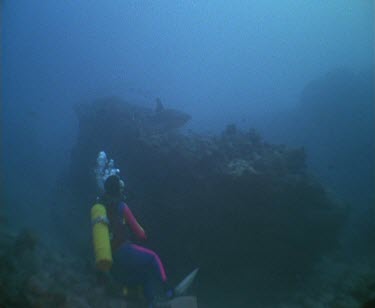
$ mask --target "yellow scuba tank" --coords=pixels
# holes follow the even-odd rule
[[[91,219],[93,230],[93,241],[96,261],[96,265],[98,269],[105,272],[109,271],[113,263],[112,256],[109,231],[108,224],[109,226],[109,221],[107,217],[106,210],[105,206],[101,204],[95,204],[91,210]]]

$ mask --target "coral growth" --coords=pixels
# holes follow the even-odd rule
[[[153,112],[119,100],[110,99],[108,103],[104,100],[83,106],[78,116],[80,127],[79,138],[72,152],[71,169],[68,183],[75,193],[76,203],[87,204],[75,217],[82,219],[93,201],[96,189],[92,174],[97,153],[103,150],[116,160],[125,180],[129,205],[133,207],[152,236],[149,245],[158,249],[171,273],[171,279],[175,281],[196,266],[203,268],[197,292],[202,299],[212,297],[207,289],[227,290],[234,296],[241,296],[243,303],[263,302],[269,300],[268,289],[274,288],[274,299],[299,284],[301,276],[308,274],[320,257],[335,246],[344,215],[342,208],[330,200],[322,187],[308,175],[305,162],[306,155],[303,149],[291,149],[283,145],[275,145],[265,142],[255,130],[244,132],[230,124],[220,136],[206,136],[192,133],[182,134],[178,130],[162,131],[150,125],[148,115]],[[89,238],[89,226],[85,237]],[[217,295],[218,301],[225,300]],[[225,276],[225,281],[219,278]]]
[[[176,129],[161,130],[162,124],[155,126],[152,111],[111,98],[77,108],[80,132],[72,153],[70,171],[59,184],[53,220],[61,233],[61,252],[47,249],[32,231],[26,230],[16,235],[0,229],[0,307],[130,307],[122,298],[116,297],[118,290],[106,279],[103,285],[95,274],[93,263],[89,210],[96,197],[95,165],[98,152],[103,150],[115,159],[125,181],[127,201],[150,235],[149,246],[156,249],[164,261],[173,285],[196,266],[201,268],[195,288],[201,307],[276,307],[284,302],[293,302],[287,307],[349,307],[370,306],[374,299],[374,279],[370,268],[359,269],[353,272],[341,269],[328,275],[327,269],[333,268],[334,260],[327,265],[322,257],[337,249],[339,234],[346,215],[344,206],[331,200],[323,187],[310,176],[306,167],[306,154],[304,149],[291,149],[283,145],[275,145],[265,142],[255,130],[244,132],[231,125],[219,136],[206,136],[192,133],[183,134]],[[297,294],[293,301],[291,294]]]
[[[29,230],[22,231],[19,235],[15,235],[5,230],[0,230],[1,247],[0,256],[0,307],[57,307],[66,308],[75,307],[79,308],[98,307],[128,307],[125,300],[113,295],[108,288],[100,285],[93,269],[94,265],[76,255],[51,250],[38,243],[35,233]]]

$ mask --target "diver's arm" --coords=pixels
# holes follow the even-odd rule
[[[148,239],[144,230],[137,221],[133,214],[132,213],[129,207],[125,204],[124,209],[124,215],[125,219],[129,226],[132,231],[133,232],[134,232],[138,239],[144,240]]]

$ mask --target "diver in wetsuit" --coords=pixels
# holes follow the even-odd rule
[[[173,289],[169,289],[167,283],[167,278],[164,267],[158,255],[154,252],[141,246],[134,244],[130,241],[130,233],[134,234],[139,240],[147,240],[147,235],[143,229],[137,221],[129,207],[124,201],[124,194],[123,196],[124,185],[123,181],[116,175],[111,175],[104,181],[104,194],[100,199],[101,203],[105,205],[109,222],[111,237],[111,245],[113,258],[112,275],[118,282],[129,287],[133,287],[142,286],[145,297],[151,308],[155,297],[156,290],[161,287],[166,293],[167,297],[173,297]]]

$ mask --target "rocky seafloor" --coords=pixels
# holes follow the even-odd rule
[[[144,244],[158,252],[165,264],[172,284],[176,283],[196,266],[201,268],[192,292],[197,295],[200,307],[370,307],[375,296],[375,277],[369,260],[365,258],[362,265],[345,263],[338,255],[342,246],[340,236],[348,214],[346,205],[334,200],[307,170],[305,150],[266,143],[255,130],[242,131],[229,124],[220,135],[207,136],[190,132],[180,133],[179,112],[154,115],[152,111],[114,98],[100,100],[77,108],[79,128],[78,139],[72,151],[70,168],[56,184],[54,209],[50,214],[61,236],[70,240],[61,242],[61,249],[52,249],[31,231],[24,231],[15,235],[3,227],[0,236],[0,306],[9,307],[124,307],[128,304],[98,279],[94,266],[91,243],[90,208],[97,196],[94,169],[98,152],[104,150],[115,162],[125,180],[128,203],[149,234],[149,241]]]
[[[89,265],[68,253],[58,252],[47,247],[39,240],[37,235],[32,230],[23,230],[18,233],[11,232],[2,228],[0,234],[0,260],[0,307],[126,307],[118,304],[122,302],[116,299],[112,299],[106,296],[105,288],[97,283],[94,273]]]
[[[102,283],[93,269],[93,264],[83,262],[80,258],[61,252],[57,252],[43,245],[31,230],[23,230],[17,234],[7,231],[2,228],[0,234],[0,307],[72,307],[77,308],[100,307],[117,308],[144,307],[136,302],[130,302],[121,297],[118,292],[114,291]],[[369,308],[374,307],[375,289],[375,272],[371,263],[358,264],[354,266],[338,262],[333,258],[325,258],[319,264],[320,270],[317,279],[319,286],[303,289],[291,297],[288,303],[281,303],[264,307],[298,308],[296,307],[317,308],[329,307],[346,308],[358,307]],[[215,307],[208,304],[204,304],[199,307]],[[246,307],[240,304],[231,307]],[[245,306],[248,307],[262,307],[257,305]]]

